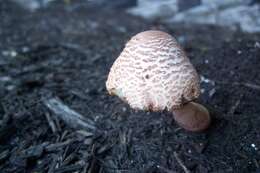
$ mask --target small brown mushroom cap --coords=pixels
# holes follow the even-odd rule
[[[128,42],[120,55],[113,64],[110,70],[106,84],[107,89],[111,95],[116,95],[129,104],[132,108],[137,109],[145,110],[160,111],[165,109],[170,110],[178,108],[187,103],[197,98],[200,94],[199,79],[197,72],[184,52],[175,39],[170,35],[161,31],[149,30],[151,31],[145,31],[138,34],[131,38]]]

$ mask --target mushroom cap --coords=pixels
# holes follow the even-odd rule
[[[106,88],[111,95],[116,95],[130,105],[130,106],[135,109],[157,111],[161,111],[165,109],[169,110],[179,108],[184,104],[196,99],[200,93],[199,79],[198,74],[183,50],[172,36],[162,31],[149,30],[140,33],[132,37],[112,66],[110,70],[106,84]]]

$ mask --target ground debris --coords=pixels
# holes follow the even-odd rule
[[[55,171],[53,172],[58,173],[70,172],[77,171],[81,171],[84,166],[85,165],[79,164],[75,164],[73,165],[63,166],[53,170]]]
[[[3,151],[0,153],[0,162],[5,160],[10,154],[10,151],[8,149]]]
[[[44,102],[47,107],[57,116],[62,120],[70,127],[77,129],[94,130],[96,129],[95,124],[94,126],[95,122],[94,121],[85,117],[71,109],[67,106],[62,103],[60,99],[54,98],[50,98],[52,99],[46,99]]]
[[[63,142],[53,143],[55,144],[50,144],[47,146],[46,146],[45,150],[49,152],[57,150],[62,150],[62,148],[67,146],[68,145],[69,145],[75,141],[74,139],[70,139],[68,140]]]
[[[44,148],[49,144],[47,143],[44,143],[34,146],[29,147],[29,148],[22,151],[23,155],[23,157],[29,158],[32,157],[39,157],[43,154]]]
[[[181,159],[180,159],[178,154],[177,153],[177,152],[172,153],[174,154],[174,156],[179,164],[182,168],[185,173],[191,173],[191,171],[186,167]]]

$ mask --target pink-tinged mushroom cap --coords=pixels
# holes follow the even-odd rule
[[[106,84],[107,89],[111,95],[116,95],[129,104],[132,108],[136,109],[158,111],[166,109],[169,111],[180,107],[184,104],[196,99],[200,95],[199,79],[198,74],[182,49],[174,38],[165,32],[152,30],[148,31],[142,32],[133,37],[128,42],[120,55],[113,64],[110,70]]]

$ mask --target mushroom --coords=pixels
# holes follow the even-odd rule
[[[200,93],[199,79],[198,74],[183,50],[174,38],[165,32],[153,30],[149,30],[140,33],[132,37],[112,66],[109,73],[106,85],[109,94],[117,96],[129,104],[133,109],[155,111],[160,111],[167,110],[173,113],[173,117],[178,124],[185,129],[191,131],[201,131],[206,129],[210,123],[210,118],[209,113],[205,107],[192,101],[199,97]]]

